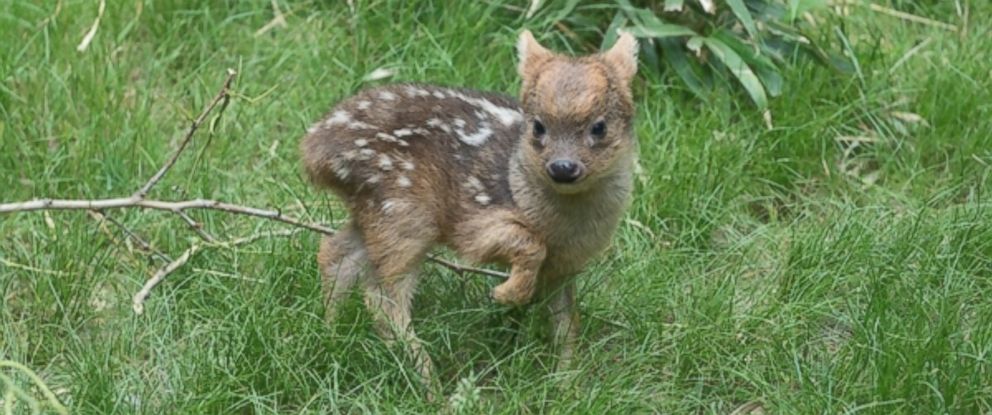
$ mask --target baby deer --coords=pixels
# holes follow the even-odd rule
[[[365,90],[339,103],[326,118],[311,126],[301,145],[303,164],[312,181],[337,193],[351,213],[350,222],[334,236],[323,238],[318,255],[328,319],[333,318],[335,307],[357,281],[364,284],[366,305],[375,315],[379,331],[387,341],[404,341],[424,380],[430,380],[431,362],[411,326],[411,302],[418,280],[417,269],[434,246],[445,245],[472,263],[500,263],[510,266],[510,278],[493,289],[492,296],[499,304],[524,305],[537,295],[549,299],[556,343],[560,348],[559,368],[568,365],[579,328],[573,277],[607,247],[630,200],[636,145],[632,132],[633,104],[629,85],[637,70],[637,41],[625,33],[608,52],[582,57],[560,56],[539,45],[528,30],[519,37],[520,102],[501,94],[417,84],[392,85]]]

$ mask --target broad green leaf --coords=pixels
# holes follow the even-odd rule
[[[715,38],[723,42],[736,52],[752,69],[756,74],[769,94],[774,97],[781,94],[783,79],[779,71],[779,69],[771,59],[755,50],[752,46],[747,44],[732,33],[722,29],[711,35]]]
[[[551,17],[548,21],[553,23],[564,19],[570,15],[578,4],[580,0],[568,0],[564,6],[559,9],[555,15]]]
[[[765,89],[758,77],[754,72],[747,64],[734,50],[719,39],[707,37],[702,39],[703,42],[719,61],[723,63],[740,82],[760,110],[767,107],[767,97]]]
[[[646,39],[646,40],[639,42],[640,50],[638,57],[644,64],[647,67],[655,74],[660,74],[661,70],[661,65],[654,39]],[[659,41],[663,39],[658,39]]]
[[[768,57],[763,55],[761,49],[757,48],[752,45],[747,43],[733,33],[725,29],[721,29],[710,35],[729,45],[736,52],[751,66],[762,67],[777,69],[775,63]]]
[[[727,4],[738,19],[747,31],[749,35],[752,39],[757,39],[758,32],[751,14],[747,7],[742,0],[726,0]]]
[[[788,11],[783,5],[778,2],[774,2],[766,0],[744,0],[750,11],[752,11],[752,15],[756,20],[765,21],[775,21],[785,19],[787,16]]]
[[[760,66],[754,67],[757,75],[770,96],[777,97],[781,95],[783,85],[784,81],[782,76],[776,68],[771,68]]]
[[[664,53],[665,60],[676,73],[683,81],[692,93],[704,100],[707,96],[709,88],[704,79],[699,74],[693,65],[679,40],[670,39],[660,39],[659,43]]]
[[[617,29],[624,26],[628,21],[628,20],[621,11],[618,11],[609,25],[604,34],[600,49],[605,51],[606,50],[615,43],[618,37]]]
[[[794,20],[798,18],[798,16],[811,10],[827,7],[827,0],[789,0],[789,7],[790,19]]]
[[[657,24],[639,26],[635,26],[625,29],[635,37],[646,38],[663,38],[685,36],[695,36],[696,34],[693,30],[681,25],[657,22]]]
[[[684,4],[684,0],[665,0],[663,10],[667,12],[679,12],[683,10]]]

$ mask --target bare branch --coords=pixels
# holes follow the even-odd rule
[[[177,210],[179,211],[174,211],[188,226],[204,240],[207,242],[216,242],[216,239],[202,228],[202,225],[182,210]]]
[[[476,273],[503,280],[510,278],[507,273],[481,268],[467,266],[448,261],[435,255],[429,255],[428,259],[434,262],[449,268],[457,272],[469,272]]]
[[[138,191],[134,193],[133,197],[140,199],[145,197],[148,193],[162,178],[173,166],[192,138],[195,133],[205,120],[208,115],[219,103],[223,102],[220,112],[221,115],[229,102],[229,97],[230,87],[237,74],[233,69],[227,69],[227,77],[221,89],[211,102],[192,123],[188,129],[178,148],[156,174],[151,177]]]
[[[295,218],[285,215],[278,211],[261,209],[231,204],[213,200],[200,199],[172,202],[137,198],[133,197],[92,200],[52,199],[38,199],[26,202],[0,204],[0,213],[8,213],[41,210],[98,210],[116,208],[142,208],[167,211],[175,213],[190,209],[218,210],[241,215],[253,216],[277,221],[329,235],[333,235],[335,230],[321,225],[305,223]]]

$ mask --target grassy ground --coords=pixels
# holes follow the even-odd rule
[[[988,203],[992,155],[992,4],[974,0],[965,19],[951,1],[893,4],[913,13],[967,28],[960,34],[855,8],[838,22],[859,64],[859,74],[844,77],[803,63],[787,71],[784,96],[773,100],[771,130],[743,96],[717,96],[705,104],[691,97],[669,76],[642,75],[636,85],[643,171],[634,205],[606,258],[583,277],[580,290],[583,330],[577,377],[557,377],[539,316],[528,312],[520,329],[486,296],[492,282],[430,266],[416,304],[415,323],[436,362],[445,397],[463,412],[604,412],[725,413],[753,401],[770,413],[991,413],[992,402],[992,211]],[[220,121],[196,137],[193,148],[154,193],[161,199],[207,197],[284,210],[314,220],[337,224],[343,215],[330,197],[313,192],[301,177],[296,146],[306,127],[338,99],[368,84],[362,77],[383,65],[397,70],[396,80],[417,80],[516,92],[513,44],[518,27],[530,27],[558,50],[570,47],[545,12],[529,23],[517,12],[482,2],[361,1],[354,13],[336,2],[283,3],[287,26],[254,36],[273,16],[268,2],[110,1],[89,50],[75,51],[97,13],[96,1],[0,2],[0,201],[45,197],[105,197],[129,194],[167,157],[188,121],[214,94],[227,67],[238,69],[237,97]],[[423,402],[414,376],[399,354],[378,341],[356,296],[333,327],[323,324],[315,260],[317,235],[267,240],[236,250],[206,250],[157,288],[140,317],[130,309],[130,296],[161,263],[116,245],[81,211],[0,216],[0,358],[29,366],[77,413],[433,412],[442,406]],[[188,246],[193,237],[175,218],[156,212],[119,211],[111,213],[175,256]],[[196,215],[217,235],[243,235],[280,226],[251,219],[204,213]],[[1,367],[0,373],[40,399],[23,374]],[[843,135],[870,138],[853,149]]]

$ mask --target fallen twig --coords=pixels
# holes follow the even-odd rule
[[[108,222],[119,228],[131,240],[138,244],[140,249],[157,257],[166,262],[171,262],[172,258],[155,248],[143,238],[122,223],[111,216],[107,215],[103,212],[95,210],[91,210],[90,214],[95,220]]]
[[[152,289],[156,286],[170,274],[185,264],[197,253],[205,246],[210,247],[232,248],[241,245],[252,243],[263,238],[281,236],[290,236],[300,232],[303,229],[292,229],[276,232],[260,233],[238,238],[228,241],[215,241],[202,246],[197,243],[193,244],[178,257],[160,269],[149,279],[145,283],[142,287],[133,297],[132,307],[136,314],[142,314],[144,310],[144,302],[150,293]]]
[[[142,287],[138,292],[134,294],[132,307],[135,313],[141,315],[144,310],[144,302],[153,288],[161,282],[164,278],[177,269],[188,262],[189,260],[201,247],[195,243],[181,255],[156,272]]]
[[[476,273],[500,279],[505,279],[509,278],[508,274],[498,271],[462,265],[446,260],[435,255],[431,254],[427,258],[434,262],[449,268],[459,273],[468,272]]]
[[[84,36],[80,43],[77,47],[77,51],[82,52],[86,51],[95,36],[98,29],[106,7],[106,0],[101,0],[98,6],[98,14],[90,28]]]
[[[162,178],[171,169],[186,147],[199,127],[218,104],[223,102],[219,116],[222,115],[229,102],[230,87],[237,74],[234,70],[229,68],[227,71],[227,76],[221,89],[209,104],[191,124],[179,146],[167,161],[132,197],[139,199],[144,198],[147,194]]]

